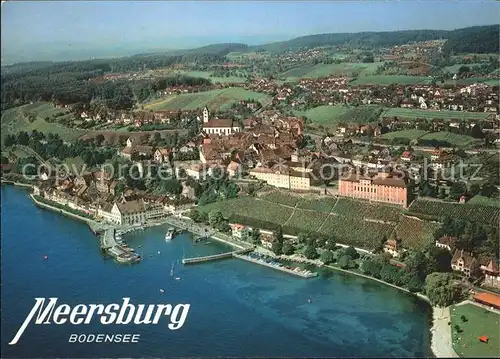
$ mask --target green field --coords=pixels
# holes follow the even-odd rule
[[[295,116],[304,116],[315,123],[326,125],[336,125],[340,123],[353,123],[364,124],[374,122],[378,120],[381,109],[379,106],[369,105],[354,107],[345,107],[341,105],[328,106],[320,106],[304,111],[294,111]]]
[[[500,85],[499,81],[500,81],[499,79],[494,79],[481,77],[477,77],[475,78],[470,78],[455,80],[448,80],[444,83],[446,84],[457,85],[468,85],[476,83],[483,83],[490,86],[498,86]]]
[[[57,134],[65,141],[69,142],[74,140],[87,132],[88,131],[69,128],[56,123],[45,122],[45,118],[65,111],[62,109],[55,109],[50,103],[44,102],[38,102],[33,104],[21,106],[4,111],[1,118],[1,130],[4,137],[7,134],[14,134],[20,131],[25,131],[30,132],[34,130],[45,133],[49,133],[49,132]],[[29,121],[29,114],[33,114],[36,116],[36,120],[32,122]]]
[[[431,82],[431,78],[424,76],[415,76],[393,75],[376,75],[374,76],[368,76],[360,77],[355,80],[350,82],[349,85],[353,86],[362,85],[378,85],[401,84],[406,84],[410,85],[417,84],[427,84]]]
[[[303,65],[286,71],[278,76],[287,78],[288,81],[292,81],[303,78],[318,78],[332,76],[352,76],[355,74],[359,76],[367,76],[373,74],[377,67],[383,64],[383,62],[376,63],[352,63],[330,64]]]
[[[429,133],[419,138],[421,140],[433,140],[444,141],[449,142],[452,146],[456,146],[458,147],[471,145],[477,142],[476,138],[466,135],[461,135],[450,132],[444,131],[439,132]]]
[[[271,97],[265,94],[251,91],[236,87],[230,87],[232,88],[227,88],[202,92],[184,94],[167,96],[167,97],[146,105],[145,106],[146,109],[159,110],[195,110],[204,108],[206,106],[213,111],[222,111],[228,108],[233,104],[241,100],[254,99],[264,104],[270,101]]]
[[[466,66],[470,68],[474,66],[478,66],[482,64],[483,63],[473,63],[471,64],[458,64],[449,66],[442,68],[443,71],[453,73],[458,73],[459,69],[463,66]]]
[[[439,119],[448,120],[448,121],[453,119],[460,120],[484,119],[490,116],[495,116],[490,113],[478,112],[445,111],[422,110],[418,109],[396,108],[391,108],[381,114],[381,117],[398,117],[412,119],[422,118],[429,119]]]
[[[246,81],[246,78],[242,77],[233,76],[227,77],[212,77],[210,76],[211,72],[205,71],[177,71],[175,72],[187,76],[205,78],[211,80],[213,84],[214,83],[242,83]]]
[[[339,122],[336,119],[346,112],[347,108],[346,108],[341,105],[337,105],[331,106],[323,105],[325,106],[320,106],[304,111],[294,111],[295,116],[304,116],[313,122],[327,124],[335,124]]]
[[[378,138],[391,140],[397,138],[405,138],[411,140],[417,139],[427,134],[429,132],[428,131],[413,129],[409,129],[411,130],[406,130],[390,132],[380,135]]]
[[[452,333],[452,345],[455,352],[461,357],[469,358],[490,357],[498,357],[500,353],[500,315],[472,304],[465,304],[463,305],[455,305],[450,308]],[[488,343],[480,342],[478,337],[487,335],[489,339]],[[461,332],[457,333],[455,325],[460,327]],[[465,322],[461,319],[462,315],[466,318]]]

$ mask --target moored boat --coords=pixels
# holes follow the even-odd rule
[[[175,234],[175,229],[172,227],[170,227],[167,231],[165,236],[165,240],[168,241],[172,240]]]

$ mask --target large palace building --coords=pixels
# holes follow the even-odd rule
[[[378,174],[372,175],[367,175],[351,174],[347,177],[342,177],[339,181],[339,194],[343,196],[400,205],[406,208],[408,204],[408,187],[406,181],[402,178],[397,177],[387,173],[379,172]]]

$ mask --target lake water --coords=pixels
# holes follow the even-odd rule
[[[229,248],[214,242],[208,245],[194,244],[188,234],[178,236],[171,242],[164,242],[165,227],[156,227],[128,234],[123,238],[145,258],[137,265],[121,265],[100,255],[98,239],[85,224],[35,206],[26,191],[3,185],[1,191],[2,289],[2,357],[105,357],[270,356],[304,356],[409,357],[429,355],[430,338],[429,329],[430,308],[426,303],[408,294],[366,279],[347,274],[323,271],[317,279],[304,279],[240,260],[231,259],[189,266],[176,263],[183,257],[220,253]],[[130,297],[133,304],[189,303],[191,307],[185,325],[178,330],[170,331],[166,317],[156,325],[101,325],[97,319],[88,325],[38,325],[30,324],[16,345],[8,345],[33,306],[35,297],[59,297],[59,302],[71,305],[97,303],[121,303],[123,297]],[[71,333],[121,333],[140,334],[139,343],[68,343]],[[174,273],[182,279],[176,281],[169,275],[174,262]]]

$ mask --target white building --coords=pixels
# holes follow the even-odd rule
[[[163,205],[147,204],[140,200],[131,201],[118,203],[114,203],[111,208],[101,208],[98,212],[106,221],[122,225],[137,224],[144,224],[148,220],[162,217],[165,213]]]
[[[206,106],[203,111],[203,131],[208,134],[224,135],[228,135],[234,133],[240,132],[242,130],[237,123],[233,123],[233,120],[221,119],[215,119],[209,120],[209,112]]]

